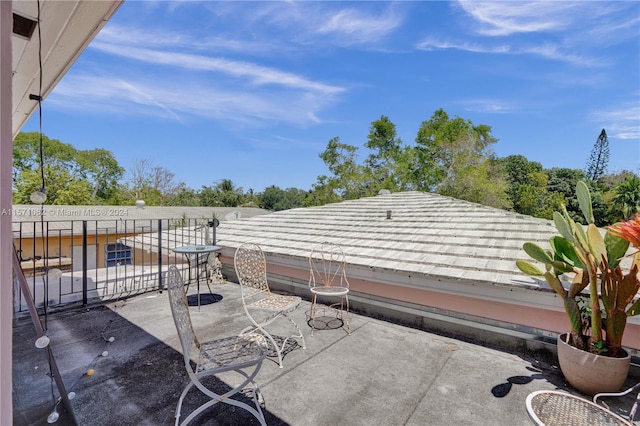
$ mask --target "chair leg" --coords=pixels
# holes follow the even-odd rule
[[[278,358],[279,368],[283,368],[282,354],[287,342],[291,338],[300,338],[301,340],[303,349],[306,349],[306,345],[302,331],[296,323],[284,312],[280,312],[280,313],[260,324],[256,323],[252,326],[248,326],[239,333],[239,335],[249,334],[258,331],[266,337],[274,345]],[[290,321],[296,329],[298,333],[297,335],[292,335],[284,339],[284,340],[281,346],[277,344],[270,333],[264,328],[281,316],[281,315]]]
[[[344,320],[342,321],[346,322],[347,330],[347,334],[349,335],[351,334],[350,329],[350,324],[349,319],[350,321],[349,314],[349,302],[348,295],[347,293],[344,297],[346,302],[346,321]],[[341,314],[342,316],[342,312],[341,310]]]
[[[312,301],[310,311],[309,317],[308,321],[310,321],[312,330],[311,331],[311,335],[312,337],[315,329],[315,317],[316,299],[317,295],[314,293],[312,297]]]
[[[340,297],[340,301],[329,305],[325,305],[324,309],[328,308],[336,313],[336,318],[340,319],[346,327],[345,331],[350,335],[349,308],[349,302],[348,295],[344,295]],[[308,323],[311,322],[311,335],[313,335],[315,328],[315,318],[317,311],[316,294],[313,294],[312,298],[311,307],[309,313]]]
[[[176,425],[186,425],[200,414],[207,409],[220,402],[241,408],[249,412],[259,421],[262,426],[266,426],[266,422],[259,402],[258,395],[261,395],[258,385],[253,380],[259,371],[262,363],[262,360],[254,369],[252,373],[248,374],[244,371],[239,369],[225,368],[220,369],[219,372],[230,371],[234,371],[246,378],[244,381],[229,391],[223,394],[217,394],[204,386],[197,377],[194,376],[183,392],[178,406],[180,406],[184,397],[193,385],[212,400],[201,405],[195,410],[181,423],[179,423],[179,416],[176,417]],[[255,408],[241,401],[230,398],[244,389],[251,384],[252,400],[255,404]],[[207,374],[199,376],[204,378]]]
[[[194,385],[192,381],[189,381],[189,382],[185,387],[182,392],[178,402],[175,414],[175,426],[179,426],[180,424],[181,409],[185,397],[188,392],[193,386]]]
[[[283,316],[287,318],[293,325],[299,334],[295,335],[291,335],[289,338],[285,339],[285,343],[290,338],[300,338],[302,342],[302,345],[303,349],[306,349],[306,345],[303,334],[301,330],[295,321],[288,316],[287,313],[283,313]],[[284,342],[282,348],[284,349]]]

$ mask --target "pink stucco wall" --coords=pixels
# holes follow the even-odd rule
[[[525,326],[558,333],[565,333],[569,328],[569,323],[565,313],[557,310],[539,308],[516,303],[509,303],[466,296],[427,289],[414,288],[360,279],[350,276],[349,281],[351,291],[435,308],[497,321]],[[309,274],[307,270],[268,263],[267,270],[271,273],[300,280],[304,282],[308,280]],[[640,350],[640,325],[628,323],[623,342],[626,347]],[[222,255],[220,261],[233,265],[233,259]]]

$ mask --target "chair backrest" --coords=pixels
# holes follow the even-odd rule
[[[170,304],[172,313],[183,351],[186,366],[190,369],[190,359],[197,360],[199,356],[200,345],[192,325],[189,312],[187,296],[184,290],[184,285],[182,276],[179,270],[174,266],[170,266],[167,275],[167,284]]]
[[[344,253],[341,247],[335,244],[328,242],[322,242],[313,249],[309,257],[310,276],[309,287],[317,287],[321,286],[328,287],[340,287],[349,288],[349,284],[346,275],[346,261]]]
[[[243,304],[246,298],[256,296],[262,293],[268,294],[270,292],[267,279],[266,268],[266,262],[264,254],[260,246],[253,243],[245,243],[236,249],[234,257],[234,265],[238,280],[242,290]]]

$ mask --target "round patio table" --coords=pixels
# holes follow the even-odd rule
[[[218,251],[222,249],[222,246],[212,245],[187,245],[173,248],[173,252],[184,254],[189,265],[189,283],[191,280],[191,272],[192,260],[191,256],[195,257],[196,274],[197,292],[198,310],[200,310],[200,266],[208,260],[210,253]],[[213,294],[208,282],[207,283],[210,293]],[[204,260],[201,260],[201,256],[204,256]]]

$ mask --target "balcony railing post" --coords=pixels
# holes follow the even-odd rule
[[[87,277],[88,273],[87,264],[87,242],[88,238],[87,233],[87,221],[83,219],[82,224],[82,295],[83,305],[86,305],[88,302],[88,282]]]
[[[162,265],[162,219],[158,219],[158,228],[157,232],[158,244],[158,259],[157,263],[158,267],[158,285],[160,293],[162,293],[164,286],[163,282]]]

